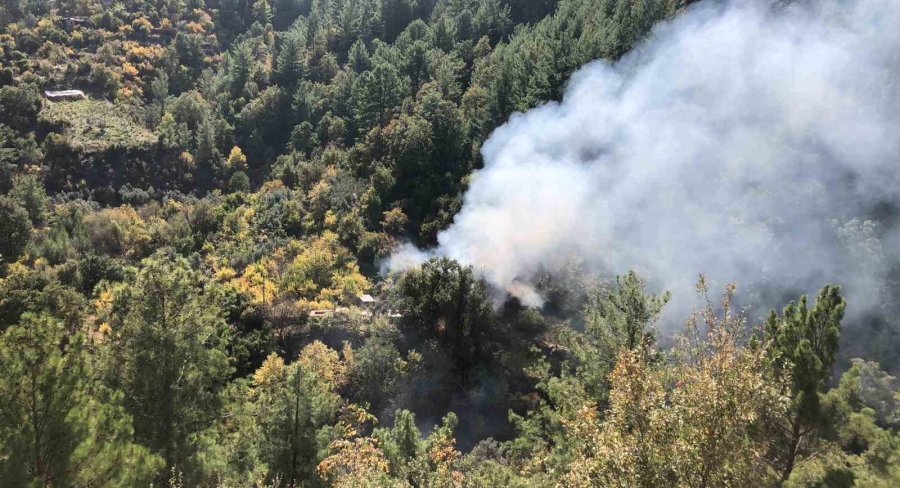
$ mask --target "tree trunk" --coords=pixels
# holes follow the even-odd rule
[[[802,437],[801,432],[801,426],[799,420],[794,423],[790,441],[790,450],[789,448],[786,464],[782,473],[781,480],[783,482],[787,481],[793,471],[796,461],[796,457]]]

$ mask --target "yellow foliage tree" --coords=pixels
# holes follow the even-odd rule
[[[296,256],[286,269],[281,285],[285,292],[294,293],[300,300],[332,303],[346,301],[370,288],[368,280],[360,273],[351,253],[339,243],[337,234],[326,230],[319,238],[315,239]]]
[[[147,18],[143,17],[139,17],[132,21],[131,26],[135,33],[144,36],[149,35],[151,32],[153,27],[151,22]]]
[[[246,171],[247,167],[247,159],[245,155],[242,151],[239,146],[233,146],[229,153],[227,160],[227,165],[230,170],[235,171]]]
[[[85,217],[85,222],[90,230],[92,244],[97,248],[116,254],[121,254],[128,258],[136,258],[141,257],[149,251],[148,247],[151,237],[145,221],[131,206],[126,205],[120,207],[104,209],[98,212],[89,214]]]
[[[252,303],[265,305],[271,303],[280,296],[281,292],[278,277],[278,267],[276,262],[270,258],[264,258],[259,261],[251,264],[246,267],[240,277],[231,281],[232,285],[242,292],[246,293],[250,298]]]
[[[708,305],[698,316],[706,327],[706,335],[696,334],[698,320],[692,319],[688,326],[694,338],[684,342],[679,350],[679,361],[665,365],[652,365],[642,350],[628,350],[621,352],[610,378],[610,407],[606,419],[599,423],[596,409],[586,405],[574,419],[566,423],[566,428],[573,441],[574,459],[562,481],[565,486],[653,487],[658,486],[717,487],[765,486],[773,480],[773,474],[761,456],[765,449],[764,440],[755,436],[755,428],[765,412],[787,407],[786,399],[764,375],[765,356],[762,348],[740,347],[737,338],[742,321],[729,314],[732,288],[728,288],[724,302],[725,317],[719,319]]]
[[[276,383],[282,380],[285,373],[285,361],[273,351],[265,360],[258,370],[253,373],[254,383],[258,386],[264,386]]]
[[[201,34],[205,32],[204,27],[200,24],[196,22],[188,22],[184,27],[186,31],[192,33],[197,34]]]
[[[366,424],[372,424],[376,421],[375,417],[359,406],[350,404],[345,407],[337,428],[342,433],[340,438],[332,442],[329,447],[329,455],[321,461],[317,467],[317,474],[335,488],[352,488],[406,486],[388,476],[389,463],[373,437],[360,437],[359,433]]]
[[[298,359],[300,366],[306,370],[311,372],[326,384],[331,385],[331,389],[335,391],[343,385],[346,379],[346,367],[339,356],[338,352],[330,348],[320,341],[316,340],[303,348]]]

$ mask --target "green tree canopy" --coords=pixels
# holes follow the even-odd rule
[[[30,237],[32,228],[28,212],[15,199],[5,196],[0,196],[0,266],[15,262],[21,256]]]
[[[216,419],[219,402],[218,393],[232,372],[231,360],[227,352],[229,329],[221,315],[221,307],[212,299],[215,295],[203,287],[200,276],[190,269],[183,258],[167,258],[162,254],[143,260],[140,269],[127,284],[121,284],[114,289],[111,309],[107,318],[110,328],[105,344],[105,376],[108,386],[123,390],[125,408],[133,416],[136,440],[164,459],[168,470],[190,471],[191,455],[194,450],[195,435]]]
[[[72,333],[62,321],[46,315],[24,314],[20,323],[0,334],[0,418],[0,478],[5,486],[131,486],[147,484],[155,471],[161,468],[162,460],[133,442],[130,417],[119,404],[122,396],[106,391],[96,380],[81,333]]]
[[[806,296],[802,296],[798,301],[787,304],[780,318],[773,309],[765,325],[765,333],[770,349],[774,373],[777,378],[784,378],[789,386],[792,404],[788,417],[778,422],[781,442],[776,442],[773,448],[773,460],[784,481],[788,479],[797,462],[807,453],[809,434],[819,427],[823,419],[820,398],[831,376],[839,341],[842,320],[846,304],[838,286],[828,285],[819,292],[813,307],[808,308]]]

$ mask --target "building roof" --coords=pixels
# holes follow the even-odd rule
[[[82,90],[72,89],[67,90],[62,90],[54,91],[48,90],[44,92],[46,97],[50,99],[57,98],[84,98],[85,96]]]
[[[376,301],[374,297],[368,294],[361,294],[357,296],[359,300],[364,303],[373,303]]]

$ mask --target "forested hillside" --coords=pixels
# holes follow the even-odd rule
[[[483,143],[512,115],[561,98],[571,74],[593,59],[619,60],[663,23],[689,10],[686,0],[6,0],[0,7],[0,486],[272,486],[285,487],[692,486],[887,487],[900,485],[900,388],[896,318],[877,320],[878,338],[849,352],[839,347],[847,302],[838,284],[824,286],[816,296],[786,296],[764,321],[735,305],[741,290],[712,288],[699,276],[695,313],[659,330],[669,296],[626,269],[616,278],[573,266],[538,279],[544,306],[531,307],[487,282],[478,268],[440,256],[397,273],[384,264],[399,245],[433,246],[460,210],[474,173],[484,166]]]

